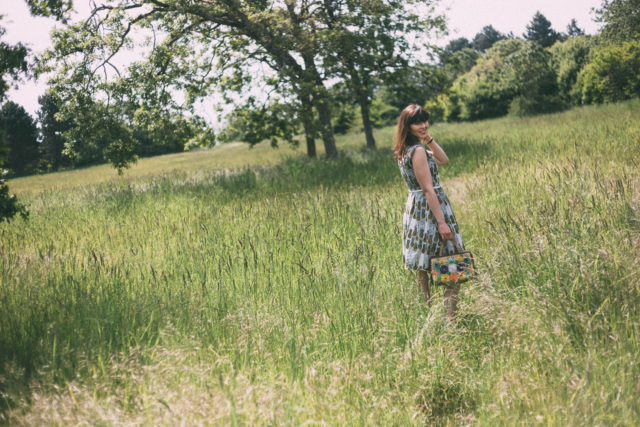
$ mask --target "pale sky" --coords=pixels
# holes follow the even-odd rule
[[[441,0],[440,4],[448,18],[449,34],[436,44],[443,45],[450,39],[464,37],[470,39],[486,25],[491,25],[499,31],[505,33],[511,32],[521,37],[536,11],[540,11],[551,22],[554,29],[558,31],[564,31],[572,18],[576,19],[578,26],[590,34],[595,34],[600,26],[594,22],[592,10],[601,6],[602,0]],[[40,52],[50,46],[49,34],[55,25],[55,20],[44,18],[34,18],[30,16],[24,0],[0,0],[0,14],[5,16],[0,23],[7,31],[2,40],[10,44],[21,42],[31,48],[33,52]],[[20,104],[34,116],[39,108],[37,97],[44,93],[46,86],[45,78],[37,82],[32,80],[20,83],[9,91],[8,98]],[[72,21],[88,15],[89,8],[89,0],[74,0],[76,14]],[[217,114],[205,107],[196,109],[209,121],[213,123]]]

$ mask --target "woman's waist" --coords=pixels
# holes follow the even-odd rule
[[[408,192],[411,193],[423,193],[423,190],[421,189],[408,189]],[[435,189],[442,189],[441,185],[438,183],[437,183],[433,185],[434,190]]]

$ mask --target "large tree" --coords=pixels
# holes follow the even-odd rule
[[[107,99],[107,108],[117,103],[125,104],[135,97],[147,109],[189,109],[195,100],[210,93],[214,86],[222,87],[225,91],[246,86],[253,76],[250,66],[258,62],[265,63],[277,73],[276,85],[285,86],[296,95],[305,112],[315,107],[327,157],[332,158],[337,155],[330,119],[329,102],[325,80],[315,60],[316,39],[303,27],[310,18],[313,9],[306,0],[294,7],[262,1],[186,2],[182,0],[114,0],[94,7],[89,20],[68,26],[54,34],[54,49],[44,59],[46,64],[56,64],[56,79],[51,83],[64,93],[66,107],[62,113],[72,117],[84,108],[87,93]],[[135,27],[154,36],[144,61],[134,64],[127,72],[116,68],[112,60],[119,51],[133,43],[131,34]],[[179,104],[171,97],[174,91],[186,92],[185,103]]]

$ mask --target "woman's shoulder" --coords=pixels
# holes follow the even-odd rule
[[[408,147],[407,148],[406,156],[411,157],[413,157],[413,153],[414,154],[416,149],[421,148],[425,150],[426,151],[425,147],[421,144],[419,143],[417,143],[413,145]]]

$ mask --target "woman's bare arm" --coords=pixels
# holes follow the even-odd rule
[[[429,169],[425,150],[420,147],[414,150],[412,161],[415,174],[419,184],[426,197],[430,209],[437,221],[439,231],[444,241],[445,240],[449,240],[453,238],[452,233],[448,225],[446,224],[442,210],[433,187],[431,174]]]
[[[449,159],[443,149],[434,141],[433,141],[427,145],[438,165],[443,165],[449,162]],[[428,142],[432,137],[429,136],[426,141]]]

